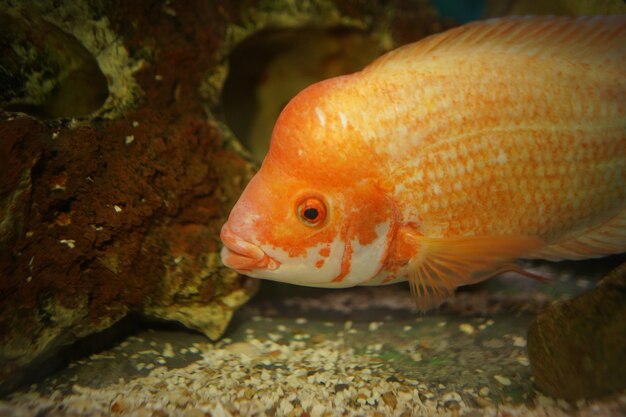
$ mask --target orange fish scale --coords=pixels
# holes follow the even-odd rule
[[[232,211],[221,235],[226,245],[221,254],[225,264],[252,276],[308,285],[334,287],[387,284],[407,279],[419,309],[437,306],[459,286],[479,282],[508,270],[539,278],[513,263],[516,258],[580,259],[626,252],[626,16],[596,17],[513,17],[469,24],[391,51],[358,73],[323,81],[303,90],[285,107],[275,126],[268,155]]]
[[[268,159],[312,181],[342,189],[357,178],[373,178],[392,193],[405,221],[414,223],[425,237],[443,237],[491,235],[529,235],[542,237],[548,245],[581,233],[623,212],[626,192],[626,79],[623,47],[614,57],[594,58],[594,49],[585,54],[566,42],[567,38],[577,36],[574,27],[555,28],[547,20],[545,25],[532,33],[556,37],[558,53],[509,53],[504,60],[501,54],[528,35],[517,22],[509,40],[488,48],[479,45],[472,51],[471,41],[488,35],[470,33],[468,48],[445,46],[445,39],[433,39],[433,51],[426,53],[425,46],[395,50],[360,73],[320,83],[304,91],[289,105],[277,126]],[[580,38],[604,42],[617,38],[608,28],[606,32]],[[601,53],[607,54],[609,46],[593,45]],[[301,149],[311,149],[299,158],[292,158]],[[541,50],[542,46],[531,42],[528,50]],[[283,124],[299,130],[285,134]],[[494,30],[508,34],[504,26]]]

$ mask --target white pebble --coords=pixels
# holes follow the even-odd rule
[[[519,347],[526,347],[527,343],[526,339],[524,337],[518,336],[514,336],[513,338],[513,342],[514,346]]]
[[[511,384],[511,380],[507,377],[499,375],[495,375],[494,378],[497,381],[501,384],[505,386],[510,386]]]
[[[378,328],[384,323],[382,322],[372,321],[374,322],[370,322],[368,328],[370,331],[374,331],[378,330]]]
[[[470,335],[472,335],[475,331],[474,326],[468,323],[463,323],[459,325],[459,330],[464,333]]]
[[[71,249],[73,249],[75,246],[75,240],[71,239],[61,239],[60,242],[61,244],[65,244],[66,245]]]
[[[166,343],[162,355],[167,358],[171,358],[175,356],[173,346],[172,347],[171,343]]]

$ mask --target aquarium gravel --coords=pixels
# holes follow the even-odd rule
[[[496,289],[461,293],[445,310],[425,315],[416,314],[412,305],[405,304],[408,289],[396,286],[374,290],[365,288],[323,292],[308,290],[286,298],[259,298],[241,311],[226,338],[214,343],[199,334],[171,328],[144,329],[122,340],[113,347],[73,361],[63,370],[26,390],[19,391],[0,403],[0,416],[93,416],[184,417],[267,416],[271,417],[398,416],[502,417],[527,416],[617,416],[626,414],[626,395],[595,402],[572,404],[542,396],[533,388],[526,348],[526,328],[541,299],[540,294],[557,289],[534,283],[509,299],[518,300],[507,304]],[[472,313],[465,316],[450,312],[462,310]],[[489,314],[498,305],[498,314]],[[276,293],[282,288],[271,288]]]
[[[312,346],[303,341],[294,340],[286,344],[252,338],[244,342],[200,343],[194,346],[200,353],[200,359],[183,368],[173,369],[158,366],[146,376],[96,389],[75,385],[64,392],[58,390],[45,397],[34,392],[18,394],[7,403],[0,404],[0,416],[93,416],[116,415],[163,417],[168,416],[208,416],[215,417],[238,416],[280,416],[309,417],[336,416],[408,416],[435,415],[476,417],[481,416],[572,416],[572,407],[541,397],[539,408],[530,409],[526,406],[496,406],[486,398],[488,390],[475,393],[446,392],[436,395],[423,382],[405,378],[380,360],[373,360],[346,347],[342,339],[321,341]],[[611,416],[626,400],[624,396],[613,404],[587,405],[576,415]],[[171,345],[158,354],[167,356]],[[505,377],[500,378],[502,384],[511,384]],[[468,404],[467,398],[474,398],[473,404]]]

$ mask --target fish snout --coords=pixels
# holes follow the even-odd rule
[[[258,246],[243,239],[229,229],[228,223],[221,228],[220,237],[224,245],[221,252],[221,258],[223,263],[228,267],[244,273],[257,269],[263,269],[274,270],[278,268],[279,263],[270,257]]]

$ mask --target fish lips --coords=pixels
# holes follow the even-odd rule
[[[231,231],[227,223],[221,228],[220,237],[224,245],[221,252],[221,258],[224,265],[241,273],[246,274],[254,270],[262,269],[271,271],[278,269],[280,263],[267,255],[260,247],[241,238],[238,235]]]

